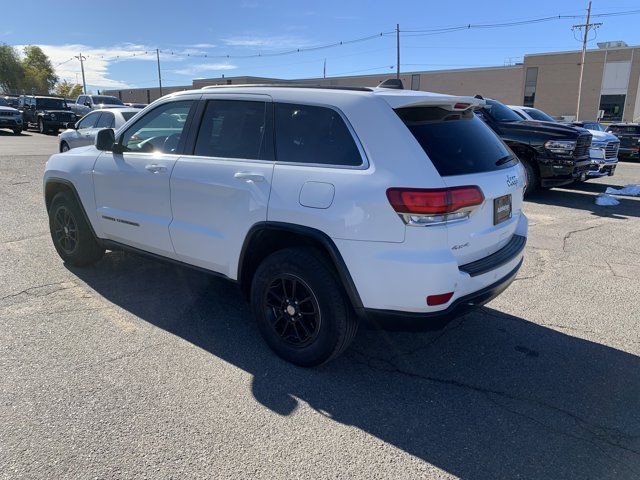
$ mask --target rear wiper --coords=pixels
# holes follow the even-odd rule
[[[498,166],[502,165],[506,163],[507,163],[513,159],[513,155],[507,155],[503,157],[502,157],[496,161],[495,165]]]

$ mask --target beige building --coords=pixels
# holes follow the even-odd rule
[[[525,55],[523,62],[513,66],[408,72],[400,75],[405,88],[461,95],[481,95],[499,100],[507,104],[534,106],[554,116],[573,120],[576,116],[580,66],[580,51],[562,52]],[[580,119],[593,119],[600,118],[604,121],[640,121],[640,47],[629,47],[623,42],[607,42],[599,44],[599,48],[587,51],[585,63],[580,110]],[[375,86],[385,79],[396,77],[394,73],[369,75],[288,80],[274,78],[241,76],[193,80],[192,85],[163,88],[163,94],[211,85],[270,84],[282,84],[286,83],[339,86]],[[160,97],[159,88],[108,90],[102,93],[118,96],[125,102],[148,103]]]

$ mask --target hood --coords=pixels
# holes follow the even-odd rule
[[[600,142],[617,141],[618,139],[616,136],[610,133],[604,132],[597,130],[587,130],[592,134],[593,140],[591,141],[596,142]]]
[[[530,133],[538,133],[546,135],[550,138],[557,138],[574,139],[583,134],[591,134],[588,130],[578,127],[569,126],[555,122],[550,122],[530,120],[522,120],[524,121],[512,122],[503,122],[499,124],[501,129],[504,130],[518,131]]]
[[[7,112],[19,112],[18,110],[12,107],[0,106],[0,111]]]

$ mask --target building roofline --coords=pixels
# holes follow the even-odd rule
[[[526,54],[525,53],[524,58],[538,56],[544,56],[559,55],[575,53],[576,54],[580,54],[582,50],[571,50],[567,51],[549,52]],[[625,50],[636,49],[640,48],[640,46],[636,45],[634,46],[617,47],[609,48],[601,48],[587,49],[586,53],[595,52],[603,52],[615,50]]]

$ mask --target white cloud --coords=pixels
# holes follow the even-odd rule
[[[193,65],[180,69],[172,70],[168,70],[169,73],[175,73],[175,74],[191,76],[204,73],[204,72],[217,71],[221,71],[232,70],[238,68],[236,65],[228,64],[227,63],[209,64],[202,63]]]
[[[125,44],[108,47],[92,47],[80,44],[66,44],[64,45],[38,45],[50,59],[59,77],[71,82],[82,81],[80,63],[76,57],[81,53],[85,57],[84,64],[85,76],[87,85],[100,88],[117,88],[130,86],[124,81],[111,78],[109,72],[109,67],[113,62],[138,60],[147,61],[156,61],[155,50],[143,45],[133,44]]]
[[[276,36],[261,36],[241,35],[222,39],[222,41],[225,45],[233,47],[248,47],[279,48],[294,48],[308,46],[310,42],[297,36],[282,35]]]

